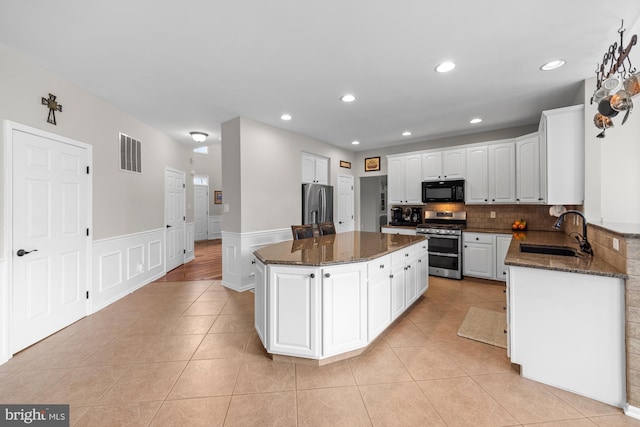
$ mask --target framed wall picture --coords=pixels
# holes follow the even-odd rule
[[[214,204],[222,204],[222,191],[216,190],[214,192]]]
[[[365,172],[375,171],[379,171],[380,169],[380,156],[376,157],[365,158],[365,165],[364,163]]]
[[[350,169],[351,167],[351,162],[340,160],[340,167]]]

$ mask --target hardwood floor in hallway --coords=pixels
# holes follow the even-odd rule
[[[221,239],[215,239],[204,241],[196,242],[194,247],[195,259],[176,268],[170,271],[163,277],[156,281],[172,282],[181,281],[206,280],[222,279],[222,243]]]

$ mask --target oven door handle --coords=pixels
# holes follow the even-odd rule
[[[452,235],[442,235],[426,233],[418,233],[418,234],[427,236],[428,237],[431,239],[432,238],[436,238],[441,239],[439,238],[446,239],[452,239],[450,240],[456,239],[460,239],[461,237],[462,236]]]
[[[459,254],[457,253],[453,254],[445,253],[432,252],[428,252],[429,255],[433,255],[438,256],[455,258],[459,257]]]

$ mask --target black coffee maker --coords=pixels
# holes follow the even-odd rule
[[[411,209],[410,220],[411,224],[417,224],[415,225],[422,223],[423,214],[422,209],[421,207],[412,207]]]
[[[403,208],[399,207],[392,207],[391,210],[391,220],[390,224],[393,225],[402,225],[403,221]]]

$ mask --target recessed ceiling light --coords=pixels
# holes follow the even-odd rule
[[[292,116],[288,114],[283,114],[281,117],[282,120],[287,121],[291,120],[292,118]]]
[[[480,118],[474,118],[470,120],[471,125],[472,124],[476,124],[482,122],[482,119]]]
[[[404,131],[403,133],[402,131],[402,136],[409,136],[413,134],[409,131]]]
[[[566,64],[566,60],[558,59],[560,60],[555,60],[548,62],[540,67],[540,69],[544,71],[548,71],[556,69],[561,67]]]
[[[454,69],[456,65],[452,62],[444,62],[440,64],[434,69],[438,72],[443,73],[444,73],[448,72]]]
[[[352,141],[352,145],[359,145],[360,143],[359,141],[355,140],[356,141]]]
[[[355,101],[355,96],[351,94],[346,94],[340,98],[343,102],[349,103]]]

